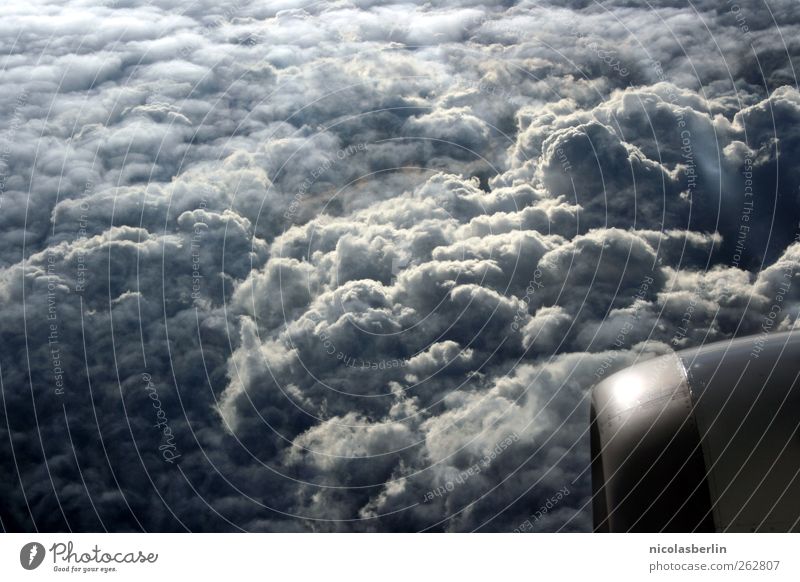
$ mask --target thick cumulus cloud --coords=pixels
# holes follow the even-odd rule
[[[101,0],[36,4],[8,1],[0,9],[0,131],[0,433],[0,524],[4,530],[107,531],[513,531],[527,523],[539,531],[581,531],[591,528],[587,395],[594,382],[616,369],[666,352],[745,334],[793,329],[800,310],[800,171],[800,101],[795,74],[800,12],[794,0],[742,0],[738,2],[447,1],[418,3],[210,1]]]

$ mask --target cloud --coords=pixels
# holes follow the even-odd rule
[[[0,7],[0,41],[6,57],[0,95],[0,366],[2,390],[0,523],[6,531],[513,531],[559,491],[570,491],[532,527],[541,531],[584,531],[591,528],[587,396],[597,378],[644,358],[737,335],[793,328],[798,316],[798,169],[800,102],[793,66],[800,15],[793,1],[740,1],[737,11],[713,2],[548,2],[486,3],[474,0],[419,3],[197,2],[178,10],[163,0],[45,4],[37,14],[20,1]]]

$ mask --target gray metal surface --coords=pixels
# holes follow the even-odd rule
[[[722,342],[657,358],[614,374],[594,387],[592,397],[592,444],[595,529],[602,531],[800,531],[800,386],[800,333],[780,333]]]
[[[597,531],[711,531],[713,527],[708,510],[710,506],[697,430],[692,414],[692,402],[682,363],[675,355],[668,355],[635,366],[613,375],[596,386],[593,393],[592,413],[594,418],[592,439],[593,477],[595,484],[595,527]]]
[[[800,389],[797,381],[800,370],[800,333],[771,335],[762,344],[759,336],[715,344],[679,354],[687,372],[694,405],[694,413],[701,439],[717,530],[725,531],[797,531],[800,518],[800,437]]]

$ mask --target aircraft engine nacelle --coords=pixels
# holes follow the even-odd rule
[[[725,341],[656,358],[614,374],[593,387],[591,411],[591,437],[594,531],[624,532],[757,531],[800,531],[800,331]]]

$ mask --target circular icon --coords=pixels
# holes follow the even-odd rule
[[[20,552],[20,562],[23,568],[27,570],[33,570],[40,566],[44,559],[45,555],[45,549],[43,545],[37,542],[30,542],[23,546]]]

